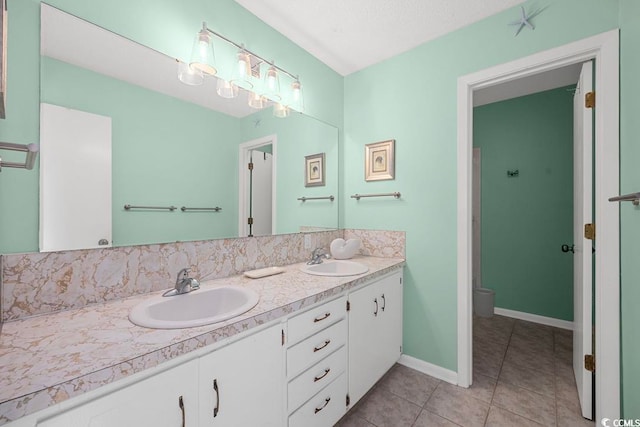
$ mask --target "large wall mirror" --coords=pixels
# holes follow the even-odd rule
[[[110,198],[111,237],[93,236],[85,243],[42,245],[42,238],[48,228],[46,206],[41,201],[41,251],[97,247],[105,244],[115,246],[234,237],[248,235],[293,233],[338,227],[338,129],[299,112],[284,118],[273,117],[271,107],[256,111],[248,106],[246,92],[231,100],[217,97],[215,77],[208,77],[203,86],[188,86],[177,80],[178,65],[177,60],[42,3],[41,30],[41,104],[75,114],[88,114],[103,117],[110,123],[111,179],[110,192],[86,188],[66,197],[47,187],[45,178],[41,179],[41,195],[62,204],[68,212],[78,212],[77,219],[86,216],[97,218],[97,214],[82,215],[82,205],[92,205],[90,194]],[[305,157],[324,153],[324,185],[305,187]],[[85,182],[81,165],[85,160],[81,147],[74,151],[73,144],[65,168],[71,182]],[[41,173],[46,173],[47,160],[55,157],[47,152],[48,131],[44,113],[41,122]],[[176,207],[176,209],[125,209],[125,205],[155,207]],[[64,236],[79,227],[54,225]],[[254,229],[245,226],[249,215],[253,215]],[[251,173],[245,163],[250,160],[257,166]],[[56,116],[49,122],[62,123]],[[81,138],[79,144],[91,144]]]

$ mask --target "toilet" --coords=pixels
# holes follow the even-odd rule
[[[477,316],[482,317],[489,318],[493,316],[494,312],[494,305],[495,291],[490,289],[484,288],[473,288],[473,302],[474,312]]]

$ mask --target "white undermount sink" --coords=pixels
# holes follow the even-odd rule
[[[305,265],[300,269],[307,274],[322,276],[348,276],[357,275],[365,273],[369,270],[367,266],[359,262],[342,260],[328,260],[319,264]]]
[[[129,320],[139,326],[158,329],[173,329],[195,327],[224,321],[240,315],[248,311],[258,303],[259,295],[248,289],[235,286],[219,286],[221,287],[203,288],[184,294],[166,297],[159,295],[150,298],[135,306],[129,314]]]

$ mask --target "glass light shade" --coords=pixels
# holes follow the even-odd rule
[[[232,76],[231,82],[240,87],[247,90],[251,90],[254,86],[252,81],[253,79],[251,72],[251,58],[250,54],[243,50],[240,50],[237,55],[237,61],[235,70]]]
[[[216,91],[218,95],[224,98],[228,98],[228,99],[237,97],[239,89],[236,85],[231,82],[218,78]]]
[[[299,112],[303,112],[304,108],[304,102],[303,98],[302,87],[298,79],[292,83],[291,87],[292,91],[292,101],[290,107]]]
[[[210,35],[206,28],[206,23],[203,23],[203,29],[197,33],[192,50],[191,60],[189,64],[192,68],[200,71],[205,74],[214,75],[217,73],[217,68],[215,62],[215,56],[211,33]]]
[[[193,69],[188,64],[178,60],[178,79],[183,83],[189,85],[195,86],[203,84],[204,80],[204,76],[200,70]]]
[[[289,116],[290,114],[290,108],[280,103],[275,103],[273,109],[273,116],[279,118],[285,118]]]
[[[280,86],[278,73],[276,68],[272,64],[265,74],[265,87],[267,94],[272,95],[280,95]]]
[[[267,99],[263,96],[254,92],[249,92],[248,101],[248,105],[252,108],[257,109],[261,109],[265,107],[267,103]]]

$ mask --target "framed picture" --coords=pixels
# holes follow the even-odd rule
[[[305,187],[321,186],[325,186],[325,153],[320,153],[312,155],[305,156]]]
[[[394,161],[395,140],[389,140],[365,145],[365,181],[392,180],[395,178],[395,159]]]

